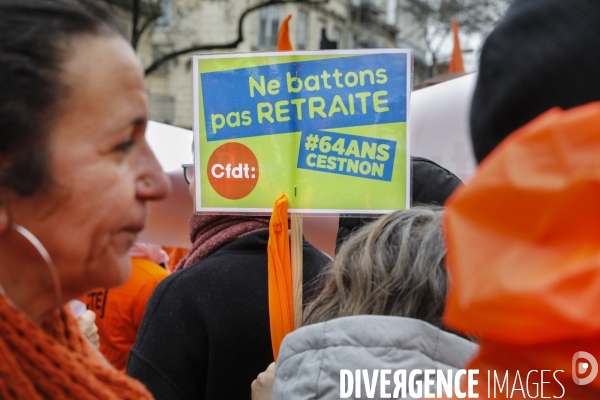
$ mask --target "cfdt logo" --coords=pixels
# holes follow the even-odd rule
[[[258,162],[253,152],[246,146],[242,144],[234,142],[229,142],[217,148],[211,155],[208,162],[207,173],[209,182],[215,191],[224,198],[235,200],[243,198],[250,194],[256,186],[259,176],[259,169]]]
[[[586,385],[592,382],[596,377],[598,373],[598,363],[594,356],[589,353],[582,351],[578,351],[580,352],[575,353],[572,360],[572,374],[575,384],[580,385]]]

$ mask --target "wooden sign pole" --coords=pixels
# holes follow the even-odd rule
[[[302,319],[303,307],[302,309],[303,295],[302,285],[303,279],[303,248],[302,241],[303,223],[302,214],[295,213],[291,213],[291,258],[292,280],[292,296],[294,315],[294,329],[299,329],[302,325]]]

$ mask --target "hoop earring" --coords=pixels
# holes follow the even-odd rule
[[[55,266],[49,254],[45,248],[39,240],[29,231],[25,228],[13,222],[11,226],[28,241],[29,241],[32,245],[39,253],[42,257],[46,263],[51,274],[54,286],[55,291],[55,295],[56,307],[58,310],[62,305],[62,290],[60,280]]]

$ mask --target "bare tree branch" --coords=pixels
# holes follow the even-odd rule
[[[238,37],[234,40],[228,43],[216,44],[195,44],[185,48],[173,51],[153,61],[145,70],[145,75],[147,76],[159,68],[165,62],[185,54],[194,52],[221,49],[235,49],[244,40],[243,31],[243,22],[247,15],[254,11],[267,6],[279,4],[296,3],[325,4],[329,0],[267,0],[259,3],[245,10],[238,19]]]
[[[140,38],[147,28],[151,26],[161,15],[161,7],[164,0],[159,0],[152,4],[147,16],[144,22],[140,28],[135,28],[132,32],[131,44],[133,48],[137,50],[137,46]],[[135,0],[134,2],[139,4],[139,0]]]
[[[132,10],[132,37],[131,39],[134,50],[136,47],[136,45],[133,45],[134,39],[136,36],[139,17],[140,7],[140,0],[135,0],[133,1]]]
[[[451,19],[456,19],[460,25],[463,32],[468,33],[480,32],[486,34],[500,18],[512,0],[408,0],[403,10],[412,14],[416,21],[426,29],[425,42],[428,52],[432,55],[433,69],[437,68],[437,63],[442,46],[451,30]],[[438,42],[435,46],[433,41]]]
[[[437,46],[433,49],[432,50],[433,53],[438,54],[442,47],[446,38],[447,38],[450,33],[451,29],[450,28],[446,28],[441,34],[439,38],[439,42]]]

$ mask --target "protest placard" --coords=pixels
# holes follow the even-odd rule
[[[411,88],[412,60],[410,51],[394,49],[375,50],[238,54],[194,56],[194,86],[196,193],[196,212],[271,212],[274,199],[285,193],[288,199],[290,213],[352,213],[357,214],[384,213],[409,207],[409,104]]]

